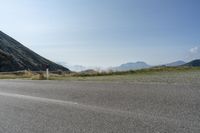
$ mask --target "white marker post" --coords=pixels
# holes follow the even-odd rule
[[[47,67],[46,71],[47,81],[49,78],[49,69]]]
[[[47,63],[46,68],[46,77],[48,81],[49,78],[49,65]]]

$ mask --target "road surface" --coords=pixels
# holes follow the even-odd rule
[[[6,80],[0,80],[0,133],[200,133],[200,84],[185,84],[149,83],[114,82],[96,81],[40,81]]]

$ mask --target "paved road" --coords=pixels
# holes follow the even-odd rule
[[[179,84],[149,83],[113,82],[93,81],[36,81],[4,80],[0,80],[0,133],[177,133],[200,133],[200,84],[187,84],[183,85]]]

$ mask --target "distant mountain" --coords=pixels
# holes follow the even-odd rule
[[[120,65],[121,66],[111,68],[111,70],[118,71],[123,71],[134,70],[147,68],[152,67],[144,62],[137,61],[139,62],[132,63],[132,62]]]
[[[48,63],[50,71],[54,71],[59,70],[68,71],[70,70],[66,68],[53,62],[46,59],[36,53],[24,46],[20,43],[4,33],[0,31],[0,71],[11,71],[28,70],[36,71],[45,70],[45,67]]]
[[[190,62],[183,65],[184,66],[198,67],[200,67],[200,59],[195,59],[197,60],[194,60]]]
[[[92,69],[88,69],[83,71],[82,71],[79,73],[86,74],[94,74],[99,72]]]
[[[79,72],[87,70],[89,68],[79,65],[75,65],[71,66],[68,66],[68,68],[72,71]]]
[[[186,64],[186,62],[182,61],[177,61],[175,62],[170,63],[164,65],[166,66],[175,66],[173,67],[177,66],[180,66]]]

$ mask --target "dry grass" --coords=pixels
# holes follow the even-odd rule
[[[44,76],[44,72],[36,72],[28,71],[24,70],[26,71],[11,72],[1,72],[0,75],[0,79],[25,79],[38,80],[42,80],[46,79],[45,74]]]
[[[94,71],[78,73],[73,72],[69,73],[60,71],[56,72],[51,72],[50,75],[49,80],[92,80],[90,81],[97,80],[111,81],[122,80],[128,81],[147,82],[145,81],[152,82],[169,82],[171,83],[176,81],[181,82],[192,82],[195,78],[195,81],[200,82],[200,67],[153,67],[155,68],[137,70],[133,71],[119,72],[111,72],[113,71],[105,72],[96,72]],[[43,72],[22,71],[18,72],[6,72],[0,73],[0,79],[19,79],[38,80],[46,80],[46,74],[47,73]]]

